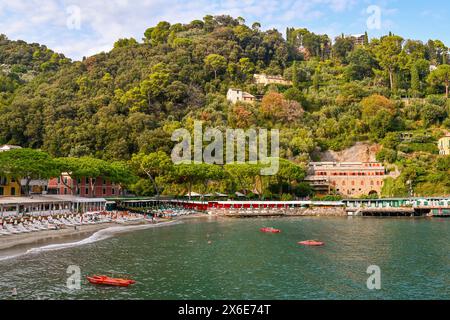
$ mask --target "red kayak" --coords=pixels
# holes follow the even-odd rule
[[[306,246],[323,246],[326,244],[323,242],[312,240],[306,240],[308,241],[303,241],[298,243],[298,244]]]
[[[105,276],[95,276],[91,277],[87,277],[87,280],[92,284],[101,285],[116,286],[123,287],[127,287],[131,285],[137,283],[133,280],[113,278],[112,278]]]
[[[273,228],[263,228],[259,230],[262,232],[267,233],[281,233],[281,230]]]

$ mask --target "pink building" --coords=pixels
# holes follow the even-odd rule
[[[122,191],[121,186],[101,177],[95,178],[91,180],[90,178],[81,178],[74,181],[69,175],[65,174],[60,177],[50,179],[48,185],[48,194],[71,195],[85,197],[111,197],[120,196]]]

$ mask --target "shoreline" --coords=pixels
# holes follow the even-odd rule
[[[69,228],[57,230],[52,230],[16,235],[4,236],[0,237],[0,259],[5,252],[19,250],[25,247],[33,247],[33,245],[46,245],[54,243],[59,244],[63,244],[75,240],[82,240],[89,237],[102,230],[117,227],[155,226],[173,223],[178,221],[211,218],[223,220],[233,219],[290,218],[355,218],[353,217],[338,215],[297,215],[269,216],[265,217],[261,216],[234,216],[219,214],[193,214],[195,215],[182,216],[171,219],[161,219],[154,224],[147,220],[122,224],[114,222],[103,223],[95,225],[85,225],[74,228]]]
[[[71,240],[78,239],[83,239],[94,235],[96,232],[110,228],[117,227],[126,227],[151,225],[156,226],[167,223],[191,219],[199,219],[211,216],[204,214],[194,214],[196,215],[178,217],[174,219],[160,219],[154,224],[146,220],[121,224],[114,222],[103,223],[94,225],[86,225],[68,228],[57,230],[50,230],[23,234],[4,236],[0,236],[0,258],[5,251],[11,251],[18,250],[23,247],[28,247],[34,245],[46,245],[50,243],[64,243]]]
[[[13,250],[21,247],[42,244],[46,244],[59,240],[61,240],[63,244],[67,240],[72,240],[75,238],[79,239],[85,237],[89,237],[99,231],[115,227],[126,227],[150,225],[152,224],[144,220],[142,221],[123,223],[110,222],[91,225],[85,225],[57,230],[51,230],[15,235],[4,236],[0,237],[0,254],[7,250]],[[160,220],[156,225],[166,222],[165,220]]]
[[[0,252],[7,249],[13,249],[16,247],[25,245],[38,244],[42,242],[48,242],[53,240],[62,239],[78,236],[87,235],[89,236],[96,232],[110,227],[119,225],[115,223],[101,223],[103,224],[78,226],[77,229],[73,228],[69,228],[57,230],[52,230],[36,232],[25,234],[2,236],[0,239]]]

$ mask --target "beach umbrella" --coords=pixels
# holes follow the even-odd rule
[[[199,197],[203,195],[200,194],[195,192],[191,192],[189,195],[189,193],[184,197]]]
[[[215,192],[217,193],[214,194],[218,197],[228,197],[228,195]]]

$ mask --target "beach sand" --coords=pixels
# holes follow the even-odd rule
[[[98,231],[112,227],[121,226],[125,226],[124,224],[110,223],[101,223],[103,224],[87,225],[73,227],[67,227],[66,229],[42,231],[16,235],[0,236],[0,251],[3,250],[25,245],[45,243],[50,242],[56,241],[54,240],[79,238],[84,236],[88,237]],[[125,224],[128,225],[137,225],[135,224]],[[142,224],[142,221],[136,224]]]
[[[23,248],[31,248],[37,245],[43,245],[70,242],[76,240],[78,241],[87,238],[101,230],[113,227],[135,226],[138,225],[153,224],[149,221],[138,221],[124,224],[113,223],[115,222],[90,225],[86,225],[74,227],[67,227],[66,229],[42,231],[16,235],[0,236],[0,257],[6,253],[18,251],[23,251]],[[203,218],[209,216],[204,214],[198,214],[190,216],[180,217],[173,219],[159,219],[155,225],[162,224],[169,222],[175,222],[178,220]]]

